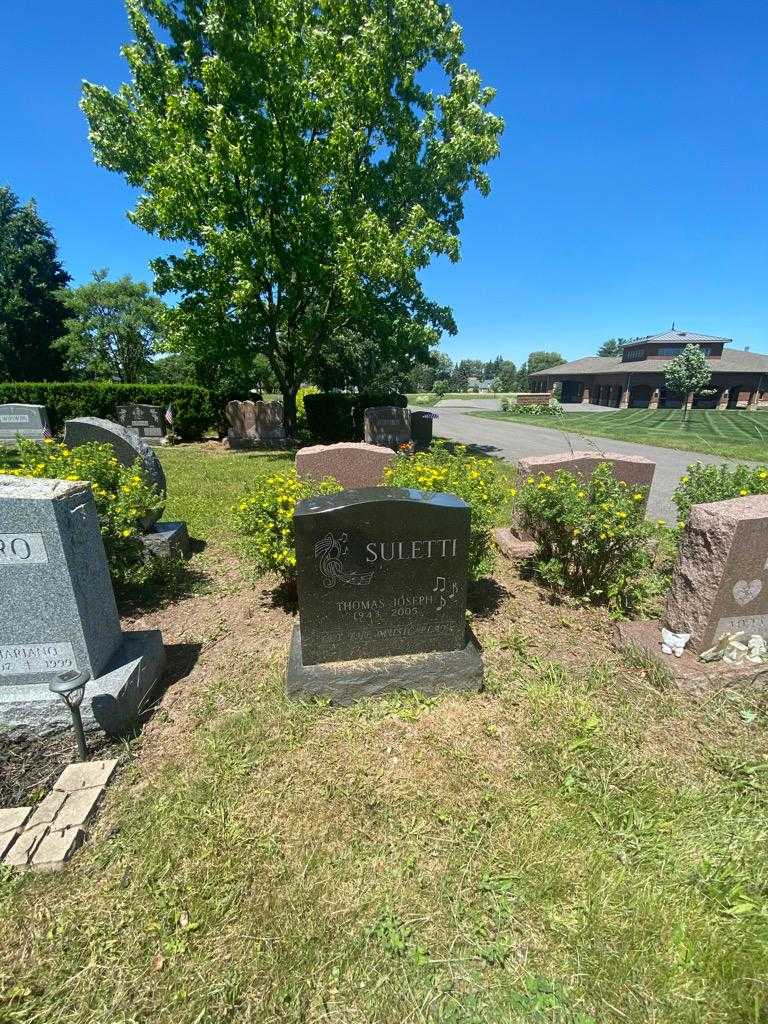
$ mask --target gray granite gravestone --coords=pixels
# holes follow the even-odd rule
[[[225,411],[228,423],[227,446],[233,449],[274,445],[286,439],[283,421],[284,413],[283,406],[280,402],[248,401],[243,402],[234,400],[228,403]]]
[[[294,632],[287,677],[288,693],[330,696],[337,704],[406,687],[432,692],[442,689],[477,689],[482,681],[482,660],[466,626],[469,507],[454,495],[427,493],[406,489],[376,487],[299,501],[294,520],[296,543],[300,624]]]
[[[127,467],[133,466],[136,460],[141,460],[146,477],[164,497],[167,490],[166,478],[162,466],[153,450],[133,431],[123,426],[104,419],[93,417],[83,417],[66,421],[64,437],[65,444],[72,448],[88,443],[94,442],[110,444],[119,463]],[[157,521],[162,513],[161,509],[152,521]]]
[[[112,733],[121,732],[135,720],[162,673],[165,654],[159,631],[122,633],[91,489],[89,483],[0,476],[0,590],[3,612],[0,628],[0,723],[10,731],[52,731],[70,726],[69,712],[47,687],[61,673],[73,670],[90,674],[81,711],[86,725]]]
[[[47,411],[44,406],[13,403],[0,406],[0,444],[9,445],[15,445],[17,435],[33,440],[42,440],[52,436]]]
[[[152,448],[131,429],[104,419],[92,417],[84,417],[65,421],[65,443],[73,448],[92,442],[110,444],[119,463],[130,468],[138,458],[147,477],[164,498],[167,490],[166,478],[161,464]],[[189,538],[185,522],[158,522],[163,510],[161,509],[142,523],[145,532],[142,541],[147,556],[168,557],[189,554]]]
[[[708,648],[723,634],[742,631],[748,635],[760,635],[768,639],[768,495],[752,495],[716,502],[694,505],[682,537],[667,604],[664,624],[675,633],[691,633],[690,649],[698,653]]]
[[[364,438],[366,443],[385,446],[396,449],[411,442],[411,421],[409,409],[391,406],[369,408],[365,410],[364,419]]]
[[[166,432],[166,426],[164,416],[164,411],[161,407],[147,404],[130,404],[117,406],[116,411],[117,420],[123,426],[135,432],[150,445],[156,445],[164,443]]]

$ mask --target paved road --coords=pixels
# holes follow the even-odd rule
[[[598,437],[588,437],[563,431],[504,421],[480,418],[471,415],[472,410],[498,411],[499,402],[491,400],[453,400],[439,403],[433,410],[440,416],[434,427],[435,435],[475,446],[489,454],[513,462],[525,456],[550,455],[569,450],[569,443],[576,450],[610,451],[646,457],[656,462],[654,481],[649,498],[648,513],[651,518],[662,518],[671,524],[676,519],[676,510],[671,500],[672,494],[690,462],[719,463],[731,461],[724,458]],[[591,407],[591,411],[609,411],[601,407]],[[574,407],[582,411],[590,407],[584,406]]]

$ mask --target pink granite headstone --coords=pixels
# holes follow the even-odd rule
[[[607,463],[611,464],[615,477],[630,486],[651,488],[655,471],[655,462],[639,456],[632,456],[611,452],[600,453],[593,451],[576,451],[559,453],[551,456],[527,457],[520,460],[519,465],[520,474],[526,476],[544,473],[552,475],[561,469],[588,480],[598,464]]]
[[[674,632],[691,634],[690,649],[699,653],[711,646],[723,634],[742,631],[749,635],[759,635],[768,639],[768,495],[753,495],[693,506],[689,520],[682,537],[664,619],[665,625]]]
[[[296,470],[299,477],[307,479],[321,480],[329,476],[334,478],[346,489],[353,489],[377,486],[383,483],[384,471],[395,460],[395,454],[391,449],[364,443],[343,442],[330,445],[319,445],[300,449],[296,456]]]
[[[234,448],[239,444],[249,444],[285,439],[283,423],[283,405],[278,402],[249,401],[230,401],[226,407],[226,414],[229,425],[228,440]]]

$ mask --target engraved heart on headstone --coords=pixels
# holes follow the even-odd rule
[[[733,588],[733,597],[740,606],[745,606],[750,603],[758,597],[762,591],[763,587],[761,580],[756,579],[751,581],[742,580],[737,582]]]

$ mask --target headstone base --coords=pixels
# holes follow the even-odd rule
[[[147,708],[152,692],[160,680],[165,664],[165,651],[160,630],[125,632],[123,641],[102,675],[88,682],[81,708],[83,723],[86,730],[97,730],[116,735],[128,731]],[[12,736],[30,732],[40,735],[55,733],[71,728],[71,717],[62,700],[49,691],[47,684],[0,686],[0,727]]]
[[[287,438],[264,439],[238,438],[223,438],[222,445],[225,449],[235,451],[285,450],[291,450],[297,448],[298,444],[295,440]]]
[[[164,558],[182,557],[186,559],[190,557],[190,542],[186,522],[160,522],[155,524],[153,530],[145,534],[140,538],[143,548],[143,555],[145,563],[154,558]]]
[[[616,625],[614,641],[617,648],[625,653],[639,653],[667,672],[673,685],[692,696],[702,696],[727,686],[748,684],[761,677],[760,683],[768,691],[768,664],[745,663],[738,666],[729,666],[722,661],[702,662],[695,653],[686,648],[680,658],[664,654],[660,645],[662,623],[659,619],[630,622],[621,622]]]
[[[478,691],[482,686],[484,670],[481,655],[473,636],[468,632],[466,647],[459,650],[310,665],[305,667],[302,660],[300,627],[296,624],[293,632],[286,674],[286,691],[289,697],[300,699],[324,698],[339,706],[350,705],[361,699],[380,696],[400,691],[416,690],[429,696],[444,691]]]

